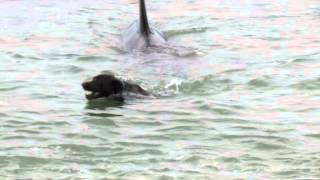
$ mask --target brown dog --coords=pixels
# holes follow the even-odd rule
[[[139,85],[124,81],[117,78],[113,75],[109,74],[101,74],[96,76],[90,81],[89,81],[82,83],[82,86],[85,91],[89,91],[91,93],[86,95],[86,98],[90,100],[102,97],[113,97],[120,98],[121,100],[125,99],[123,97],[124,93],[134,93],[139,95],[148,96],[152,94],[148,92],[139,86]]]

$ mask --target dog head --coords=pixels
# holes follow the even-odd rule
[[[109,74],[102,74],[95,76],[91,81],[87,81],[83,83],[82,82],[82,86],[85,91],[89,91],[89,94],[86,95],[86,98],[90,100],[102,97],[107,97],[120,96],[121,98],[121,95],[124,89],[124,85],[122,81],[118,79],[114,76]]]

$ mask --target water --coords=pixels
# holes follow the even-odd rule
[[[170,51],[127,54],[119,49],[119,33],[137,17],[137,1],[118,1],[114,0],[96,1],[49,1],[31,0],[11,1],[1,1],[0,10],[0,157],[0,179],[217,179],[320,179],[320,42],[320,3],[316,0],[290,2],[285,0],[243,1],[211,1],[203,0],[189,1],[185,0],[147,1],[150,19],[169,39],[172,44],[183,45],[196,49],[198,55],[188,55]],[[79,83],[103,71],[111,71],[123,78],[133,80],[162,97],[157,99],[129,99],[125,104],[100,100],[88,102]]]

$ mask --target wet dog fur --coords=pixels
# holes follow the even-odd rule
[[[111,97],[116,98],[120,100],[124,100],[124,95],[127,93],[132,93],[140,95],[147,96],[151,95],[151,94],[138,85],[130,82],[125,81],[115,77],[114,75],[110,74],[100,74],[96,76],[91,80],[82,83],[82,86],[84,90],[89,92],[89,94],[86,94],[86,98],[89,100],[95,99],[103,97],[107,98]]]

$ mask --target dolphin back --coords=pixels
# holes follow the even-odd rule
[[[142,49],[151,46],[155,46],[160,45],[166,42],[166,41],[162,33],[154,28],[149,26],[145,4],[144,0],[140,0],[139,3],[139,20],[134,21],[123,33],[122,35],[122,39],[123,49],[126,51],[131,51],[135,49]]]
[[[138,21],[136,20],[124,31],[122,35],[122,39],[123,49],[126,51],[131,51],[137,49],[137,50],[145,48],[151,46],[155,46],[160,45],[166,43],[166,41],[163,34],[155,29],[151,27],[150,32],[147,37],[146,35],[141,33],[140,25]]]

